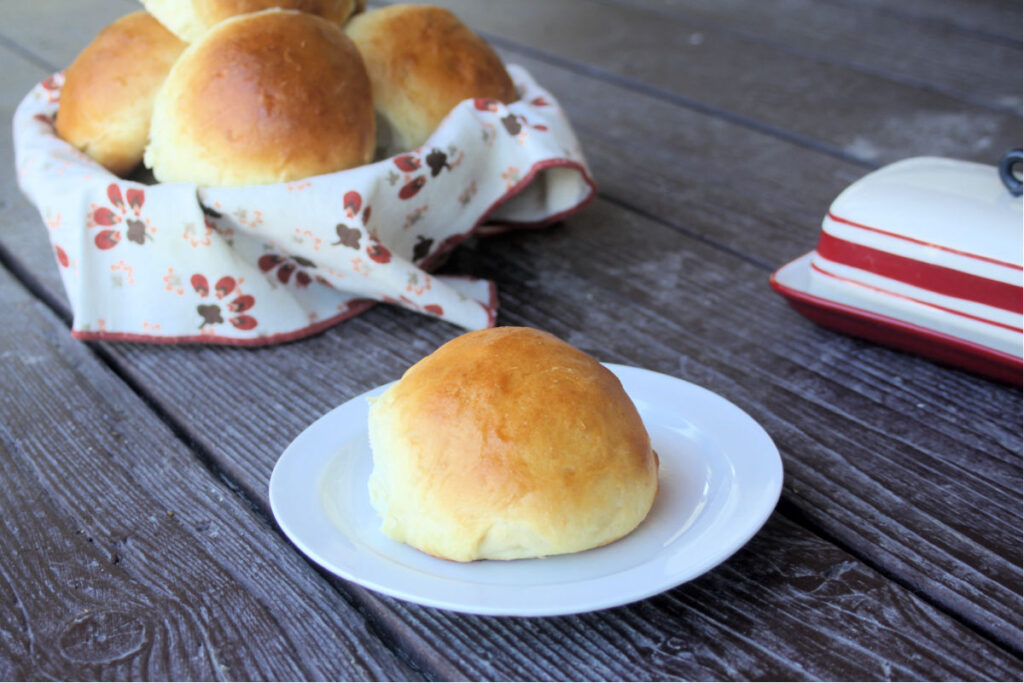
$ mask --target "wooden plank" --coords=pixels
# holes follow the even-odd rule
[[[251,477],[255,473],[249,472],[245,472],[241,471],[237,473],[240,477]],[[724,198],[717,201],[717,205],[720,206],[727,205],[728,203]],[[231,465],[237,467],[243,467],[240,465]],[[582,85],[579,87],[583,88],[586,86]],[[614,248],[620,248],[619,246]],[[808,174],[811,175],[813,174]],[[258,477],[258,473],[257,474]]]
[[[279,451],[287,444],[287,425],[296,432],[333,404],[375,384],[397,376],[406,363],[420,355],[404,342],[396,346],[392,339],[412,339],[418,348],[433,336],[440,342],[451,332],[447,326],[419,321],[410,314],[379,308],[324,335],[299,344],[242,354],[228,349],[209,349],[204,352],[119,345],[109,350],[138,384],[154,388],[160,404],[175,412],[175,420],[184,420],[195,431],[197,441],[208,444],[218,461],[228,463],[245,487],[252,487],[254,496],[261,496],[267,477]],[[842,524],[857,524],[857,516],[848,519],[837,505],[866,507],[855,497],[866,489],[872,497],[884,496],[883,506],[893,498],[877,484],[859,485],[852,494],[840,490],[853,475],[840,464],[831,465],[833,480],[826,483],[823,491],[804,492],[805,485],[821,487],[820,480],[810,476],[826,447],[816,440],[833,440],[847,426],[823,409],[807,416],[802,424],[784,423],[782,418],[768,414],[760,402],[750,398],[749,376],[764,379],[740,358],[731,358],[739,366],[731,375],[722,376],[724,362],[692,356],[711,354],[700,346],[676,342],[666,347],[658,329],[628,329],[622,317],[608,314],[611,304],[597,308],[581,302],[589,285],[593,294],[621,305],[611,292],[589,280],[582,283],[565,277],[552,262],[566,254],[541,245],[545,238],[536,234],[536,264],[540,272],[549,273],[555,281],[546,286],[533,282],[531,291],[520,290],[510,296],[524,298],[505,309],[504,322],[544,325],[603,358],[642,364],[678,374],[683,362],[691,379],[696,371],[703,373],[703,381],[736,400],[747,393],[748,399],[737,401],[764,420],[773,434],[779,435],[789,470],[785,495],[806,499],[809,494],[825,504],[824,509],[840,515]],[[224,429],[187,401],[187,386],[206,383],[211,400],[225,400],[223,390],[210,384],[211,376],[232,377],[232,392],[241,405],[270,404],[258,413],[273,412],[275,422],[238,432],[226,441],[210,438]],[[465,655],[480,629],[458,626],[464,619],[381,601],[391,605],[397,616],[383,616],[390,622],[410,625],[434,651]],[[497,671],[512,677],[550,677],[554,665],[550,654],[527,649],[504,666],[533,667]],[[898,544],[900,529],[890,529],[878,512],[859,533],[877,533],[885,543]],[[813,558],[789,553],[794,543],[787,541],[778,546],[786,556],[778,571],[802,571]],[[999,586],[990,602],[1007,601],[1000,618],[1013,620],[1014,584],[1012,577],[1007,580],[1011,587]],[[940,556],[939,561],[955,565],[967,584],[977,580],[993,583],[969,564]],[[861,450],[847,450],[845,444],[824,452],[825,457],[855,461],[865,453]],[[777,617],[745,604],[734,608],[747,614],[750,620],[771,622]],[[707,635],[712,629],[718,642],[737,625],[727,622],[698,628]],[[958,644],[944,639],[930,642],[927,649],[948,653],[960,650]],[[896,504],[893,512],[911,517],[904,523],[911,528],[923,516]],[[647,308],[631,310],[630,318],[644,326],[653,316]],[[564,670],[583,674],[582,663],[558,655]],[[568,639],[574,652],[587,653],[577,634],[561,634],[560,639]],[[797,439],[823,419],[827,422],[814,439]],[[791,660],[796,663],[824,656],[819,653],[801,652]],[[1011,564],[994,557],[990,560],[1003,572],[1012,574]],[[918,562],[929,550],[910,549],[909,561]],[[505,268],[511,265],[504,253],[494,259],[495,267]],[[886,443],[887,455],[904,450],[901,444]],[[785,395],[797,412],[802,405],[800,397]],[[940,576],[941,567],[925,566],[920,572]],[[626,641],[609,644],[621,650],[636,636],[626,633]],[[798,619],[816,621],[820,613],[814,610]],[[163,383],[163,379],[173,374],[180,389]],[[770,637],[796,647],[777,630]],[[507,278],[518,278],[521,267],[510,267]],[[241,422],[256,426],[258,417],[255,413]],[[728,678],[737,672],[725,669],[715,675]],[[635,670],[617,671],[620,677],[633,677]],[[504,292],[515,291],[513,282],[503,282]],[[565,287],[571,288],[575,294],[552,293]],[[1007,654],[1007,665],[1016,667],[1016,658]],[[743,646],[729,639],[728,651]],[[701,677],[704,671],[687,672],[686,677]],[[471,670],[465,672],[472,677],[487,671]],[[680,337],[686,337],[686,330],[671,330]],[[979,553],[978,542],[973,542],[971,550]],[[504,641],[518,642],[509,635],[503,635]],[[967,452],[966,458],[985,454]],[[268,396],[266,387],[274,387],[274,393]],[[622,217],[613,215],[609,220],[622,221]],[[794,579],[776,578],[780,584]],[[658,674],[679,673],[669,669]],[[713,363],[716,370],[701,366]],[[811,554],[825,552],[821,546]],[[715,657],[729,658],[723,651]],[[820,675],[830,678],[827,668]],[[518,633],[518,624],[508,627]],[[794,670],[785,677],[799,676]],[[1002,530],[1013,527],[1010,520]],[[923,557],[935,564],[935,557]],[[890,531],[896,538],[885,538]],[[727,603],[731,596],[720,597]],[[855,638],[852,632],[843,638]],[[892,661],[905,662],[898,656]],[[752,675],[748,670],[741,677]]]
[[[762,675],[769,678],[878,678],[896,666],[894,677],[997,676],[1018,666],[1019,660],[975,636],[829,544],[781,520],[751,555],[759,569],[741,567],[722,578],[713,573],[715,588],[693,594],[695,583],[672,593],[693,605],[680,616],[676,598],[668,598],[599,614],[552,620],[492,619],[459,616],[365,595],[366,604],[425,661],[457,678],[563,679],[568,678],[746,678]],[[340,328],[298,344],[250,351],[113,345],[104,347],[131,381],[150,388],[158,405],[189,426],[197,441],[256,498],[265,502],[266,481],[279,452],[299,430],[337,402],[396,375],[429,344],[442,342],[452,331],[447,325],[420,320],[409,314],[380,307]],[[604,335],[567,329],[566,319],[579,312],[575,303],[566,306],[545,294],[556,310],[543,312],[558,332],[606,358],[611,335],[622,331],[611,327]],[[227,400],[238,406],[237,429],[225,434],[225,425],[188,398],[198,390],[212,403]],[[822,596],[806,590],[807,575],[842,574],[846,567],[856,570],[842,580],[857,578],[854,586],[831,586]],[[902,654],[910,641],[927,643],[928,661],[909,661]],[[772,578],[759,577],[778,592],[766,602],[750,597],[764,594],[764,584],[749,584],[749,575],[767,571]],[[834,605],[834,594],[846,595],[859,606],[856,619]],[[836,653],[831,637],[856,644],[857,657]],[[971,649],[988,654],[982,662],[962,655],[961,638],[971,637]],[[914,633],[898,644],[878,635],[880,622],[884,632]],[[685,649],[671,639],[680,632],[692,634]],[[804,636],[793,635],[796,624],[814,624]],[[480,642],[505,644],[488,647],[488,657],[480,658]],[[608,652],[630,653],[624,659],[610,659]],[[724,606],[708,615],[709,602]],[[891,611],[906,617],[890,623]],[[635,335],[620,342],[637,344]],[[771,656],[780,647],[787,655]],[[768,560],[759,554],[771,548]]]
[[[763,674],[769,677],[882,677],[895,668],[898,677],[995,676],[1012,669],[1013,661],[981,642],[974,645],[982,657],[966,659],[940,646],[930,660],[912,665],[899,662],[906,640],[873,655],[837,659],[832,646],[819,638],[805,638],[812,647],[800,650],[786,635],[795,623],[814,623],[816,628],[858,642],[865,632],[882,642],[877,629],[898,631],[913,640],[932,640],[931,631],[970,638],[931,609],[897,592],[900,609],[914,626],[890,619],[889,593],[896,590],[878,576],[859,566],[853,574],[864,584],[858,588],[832,586],[823,598],[804,594],[804,584],[784,575],[794,565],[805,578],[809,572],[823,582],[858,563],[839,551],[786,524],[764,542],[778,557],[756,560],[771,568],[774,597],[755,611],[731,599],[731,594],[717,587],[691,598],[659,598],[660,609],[644,605],[628,608],[629,626],[619,625],[617,612],[546,622],[538,627],[533,620],[494,620],[460,617],[377,599],[376,608],[389,626],[426,652],[418,656],[448,670],[451,678],[583,678],[746,677]],[[216,453],[229,449],[224,460],[235,462],[234,448],[260,455],[260,466],[270,466],[276,453],[265,448],[268,435],[287,442],[287,428],[303,426],[292,414],[304,404],[290,399],[278,405],[273,396],[306,397],[340,389],[338,348],[351,347],[346,338],[324,336],[310,342],[251,353],[235,349],[189,349],[134,347],[151,372],[157,365],[175,378],[179,398],[192,413],[184,417],[213,430],[212,449]],[[726,615],[756,622],[776,612],[801,615],[783,621],[778,630],[766,633],[763,623],[754,628],[788,654],[767,658],[770,649],[745,637],[737,642],[728,638],[735,625],[704,617],[703,601],[713,595],[716,604],[729,605]],[[379,366],[389,338],[416,331],[378,323],[356,346],[375,350],[344,365],[347,372]],[[579,655],[573,659],[551,644],[541,650],[508,648],[482,659],[471,656],[483,633],[496,642],[521,642],[529,638],[573,648]],[[258,429],[229,432],[208,405],[256,406],[258,414],[237,414],[237,424],[259,425]],[[880,601],[871,608],[860,607],[865,621],[853,621],[834,607],[833,590],[860,604],[866,599],[856,591],[866,590]],[[242,391],[232,392],[213,378],[252,374],[253,362],[269,370],[248,383],[233,378],[230,383]],[[635,657],[619,662],[597,652],[635,651]],[[684,624],[677,623],[678,600],[691,601]],[[737,583],[752,570],[739,569],[718,582]],[[739,585],[743,595],[763,595],[763,585]],[[688,632],[696,645],[680,646],[679,628]],[[794,546],[810,545],[806,556],[793,554]],[[278,415],[272,422],[259,418],[269,410]],[[268,407],[266,386],[277,387]],[[279,362],[264,360],[272,350]],[[815,616],[827,606],[828,619]],[[929,625],[926,633],[919,632],[921,622]],[[652,631],[651,622],[666,626]],[[183,372],[182,364],[199,372]],[[593,633],[603,634],[595,646]],[[437,334],[439,324],[426,331]]]
[[[768,2],[698,0],[666,3],[662,0],[594,0],[641,8],[667,21],[678,21],[692,28],[691,42],[703,41],[705,29],[735,36],[748,42],[795,54],[809,61],[831,63],[924,90],[931,90],[981,106],[1021,114],[1020,84],[1006,76],[1019,69],[1022,55],[1019,33],[1015,44],[974,31],[953,31],[948,24],[923,19],[919,14],[884,12],[875,7],[845,3],[830,3],[817,0],[779,0]],[[1019,27],[1021,23],[1020,4],[1005,3],[1007,19]],[[965,8],[964,15],[970,16],[978,10]]]
[[[459,251],[454,268],[497,278],[501,287],[505,322],[545,326],[605,359],[635,363],[691,378],[730,397],[767,425],[783,447],[791,479],[786,495],[818,525],[941,603],[1012,645],[1019,631],[1020,519],[1014,502],[1020,499],[1019,433],[1009,416],[1020,414],[1019,396],[1011,389],[818,329],[788,311],[765,287],[755,268],[731,262],[610,207],[600,207],[555,232],[481,240],[474,251]],[[283,348],[259,350],[261,378],[232,386],[244,403],[260,404],[267,386],[289,398],[271,404],[277,419],[257,441],[221,446],[226,467],[257,495],[276,457],[276,451],[252,457],[261,443],[287,444],[281,425],[301,425],[350,395],[392,378],[429,348],[431,336],[449,334],[406,313],[373,311],[322,338]],[[186,399],[216,375],[243,375],[251,362],[227,349],[208,349],[209,365],[192,361],[171,371],[181,350],[118,346],[113,350],[139,385],[151,387],[169,413],[201,434],[216,434],[220,424]],[[620,235],[643,235],[643,249],[626,245]],[[780,329],[768,322],[781,316],[793,327]],[[650,280],[672,272],[672,286]],[[950,406],[948,395],[963,396],[964,406]],[[720,311],[721,320],[707,319],[709,310]],[[951,482],[957,482],[956,497],[950,501]],[[214,388],[215,401],[230,400]],[[397,347],[386,339],[411,340]],[[169,373],[177,382],[164,390]],[[700,279],[679,275],[699,271]]]
[[[874,168],[842,160],[791,143],[767,133],[740,126],[710,114],[689,110],[649,95],[632,93],[618,84],[581,77],[575,71],[508,50],[500,50],[505,61],[523,66],[558,99],[572,121],[603,198],[664,223],[683,233],[742,255],[745,259],[773,269],[814,248],[822,220],[833,199],[850,184]]]
[[[72,2],[61,2],[57,0],[43,0],[31,3],[5,2],[0,8],[0,44],[17,48],[25,56],[32,58],[38,66],[50,72],[66,68],[99,31],[120,16],[144,8],[137,0],[76,0]]]
[[[614,81],[639,93],[654,94],[678,105],[704,111],[847,160],[880,165],[907,156],[894,150],[915,149],[916,153],[996,162],[1008,148],[1021,145],[1020,115],[982,109],[958,99],[898,83],[837,64],[818,62],[757,42],[654,15],[623,5],[598,4],[580,0],[519,0],[516,12],[497,12],[471,0],[446,0],[436,3],[450,8],[493,42],[508,50],[519,51],[575,68],[579,74]],[[994,68],[1009,82],[1019,81],[1019,64]],[[690,40],[694,32],[703,36],[697,45]]]
[[[740,553],[707,575],[654,598],[625,607],[569,617],[530,619],[469,617],[383,600],[404,627],[422,634],[434,653],[462,667],[463,678],[494,680],[878,680],[1019,677],[1020,660],[997,649],[936,610],[908,596],[906,591],[871,571],[845,553],[777,515]]]
[[[566,225],[563,234],[508,236],[480,243],[473,257],[485,259],[475,270],[499,280],[507,323],[542,321],[570,339],[605,339],[612,346],[600,355],[687,377],[727,395],[766,425],[786,455],[792,502],[826,532],[924,592],[1016,650],[1020,640],[1021,453],[1019,391],[936,366],[926,361],[819,329],[793,313],[764,285],[764,274],[748,264],[732,263],[700,245],[675,240],[626,212],[603,206]],[[530,273],[545,273],[545,280],[517,287]],[[471,269],[468,254],[459,266]]]
[[[1001,39],[1010,44],[1021,45],[1021,7],[1018,3],[1001,0],[902,0],[897,4],[883,0],[826,0],[833,3],[869,7],[879,14],[890,14],[903,17],[909,17],[922,22],[931,22],[952,31],[961,31],[984,34],[994,39]]]
[[[5,456],[0,479],[0,532],[7,541],[0,563],[0,678],[7,680],[120,680],[407,679],[421,677],[372,634],[374,628],[285,543],[264,517],[256,514],[223,482],[214,477],[149,409],[83,345],[71,340],[64,325],[0,269],[0,386],[0,450]]]
[[[706,311],[731,308],[731,295],[750,293],[737,286],[715,295],[714,286],[738,274],[752,279],[757,272],[689,241],[663,236],[663,230],[602,205],[569,222],[567,230],[484,241],[459,253],[458,265],[501,281],[505,311],[502,320],[546,325],[606,359],[636,362],[701,381],[744,405],[785,438],[784,454],[805,469],[794,481],[787,480],[787,501],[812,501],[826,511],[832,495],[843,499],[831,528],[854,524],[852,535],[874,533],[877,517],[862,523],[834,482],[849,476],[842,457],[856,462],[864,449],[827,443],[849,421],[859,426],[855,436],[876,436],[895,457],[907,443],[913,460],[926,460],[950,445],[960,461],[985,460],[990,449],[1003,456],[1019,438],[1006,427],[1006,415],[1020,410],[999,391],[955,416],[945,391],[977,399],[989,384],[814,329],[798,319],[779,343],[777,326],[745,327],[745,315],[786,315],[781,301],[761,295],[718,325],[708,323]],[[454,332],[447,326],[382,308],[314,340],[256,353],[219,349],[192,350],[118,346],[107,350],[133,380],[146,387],[173,377],[185,386],[156,396],[156,403],[198,435],[197,439],[258,493],[276,453],[307,421],[335,403],[388,377]],[[394,631],[417,643],[417,656],[456,673],[483,631],[492,642],[533,644],[521,653],[502,652],[503,669],[487,662],[469,662],[478,671],[516,671],[548,676],[558,668],[586,672],[585,656],[596,656],[589,640],[594,632],[626,635],[604,643],[638,654],[639,661],[660,660],[663,671],[699,670],[676,643],[644,650],[651,643],[665,643],[665,637],[643,641],[647,621],[614,615],[610,622],[557,623],[544,633],[550,641],[563,641],[584,654],[569,663],[546,642],[537,645],[537,627],[503,620],[456,619],[442,613],[396,605],[392,616],[382,616]],[[264,410],[249,414],[258,431],[239,444],[223,444],[223,425],[192,401],[190,391],[201,390],[213,400],[229,398],[226,387],[214,386],[217,377],[235,379],[248,378],[238,389],[244,405],[263,406],[271,386],[275,424],[261,424]],[[730,633],[722,648],[702,651],[724,672],[731,652],[756,652],[739,664],[754,676],[763,653],[737,635],[756,630],[759,641],[793,646],[783,629],[772,630],[765,610],[753,610],[757,618],[741,627],[729,620],[693,629],[698,634]],[[878,435],[890,428],[909,430],[891,409],[909,413],[917,430],[928,411],[936,411],[944,420],[895,444]],[[951,626],[939,646],[943,665],[927,664],[936,671],[965,670],[952,649],[962,632]],[[618,230],[652,241],[647,250],[625,263],[590,257],[632,247]],[[799,676],[799,662],[829,658],[814,642],[771,669]],[[37,253],[16,229],[4,242],[19,257],[49,264],[48,246]],[[816,458],[834,458],[835,481],[810,481],[823,490],[798,488],[815,473]],[[781,554],[777,565],[790,571],[814,565],[814,558]],[[864,666],[884,678],[884,660],[899,654],[886,649]],[[644,285],[657,285],[662,293],[637,297],[631,281],[638,272]],[[791,401],[791,414],[773,415],[760,402]],[[883,614],[888,595],[874,603],[845,588],[839,589]],[[1012,656],[994,668],[984,656],[979,668],[996,672],[1014,668]],[[977,456],[962,447],[975,429],[980,440]],[[789,586],[803,585],[784,571],[774,581]],[[633,306],[642,331],[628,325],[627,306]],[[839,678],[846,665],[816,668]],[[657,621],[667,630],[678,625],[670,614]],[[860,488],[877,497],[879,485],[869,480]],[[852,361],[838,380],[832,364]],[[781,549],[800,544],[781,533]],[[740,323],[740,329],[727,335],[720,327]],[[881,504],[902,510],[890,495]],[[748,605],[730,598],[725,609]],[[254,362],[260,366],[259,377],[249,377]],[[998,464],[988,478],[1004,477]],[[990,421],[973,425],[975,412]],[[393,338],[402,338],[402,346],[393,352]],[[667,273],[672,282],[654,282]],[[718,264],[704,271],[705,259]],[[831,546],[815,546],[814,556]],[[914,607],[900,610],[914,616]]]
[[[699,582],[646,604],[605,613],[557,620],[500,620],[456,616],[378,598],[375,608],[390,627],[427,651],[422,659],[438,659],[464,678],[731,678],[767,677],[862,678],[1005,677],[1016,662],[860,565],[849,556],[797,528],[777,521],[759,544],[748,549],[754,568],[743,566],[708,578],[713,587],[701,590]],[[127,352],[150,373],[161,367],[164,381],[175,375],[176,394],[185,418],[199,424],[196,430],[221,462],[256,460],[265,473],[288,436],[316,414],[303,414],[309,402],[308,389],[317,389],[321,403],[346,384],[344,375],[361,370],[372,377],[373,362],[357,355],[342,363],[337,348],[373,348],[380,357],[395,334],[419,331],[419,335],[446,331],[440,323],[408,330],[388,319],[412,317],[380,308],[372,314],[386,320],[367,321],[369,329],[352,344],[352,337],[330,333],[304,343],[250,352],[234,349],[183,349],[119,345],[114,352]],[[238,411],[235,423],[250,426],[229,434],[203,405],[254,406],[254,414]],[[857,657],[838,654],[828,638],[790,636],[798,623],[857,645]],[[926,661],[904,662],[901,655],[910,641],[932,644]],[[521,645],[493,650],[487,659],[472,656],[481,641]],[[950,637],[971,642],[971,656],[966,659],[951,644]],[[854,619],[836,604],[835,594],[843,595],[859,616]],[[606,652],[632,652],[625,661],[610,659]],[[708,602],[722,606],[719,615],[707,616]],[[827,585],[821,594],[807,589],[808,582]],[[262,498],[265,476],[251,493]],[[215,378],[231,377],[232,392]],[[250,382],[238,378],[252,375],[254,366],[262,369]],[[197,388],[208,401],[195,402]],[[208,378],[202,386],[193,383],[203,374]],[[892,632],[907,640],[887,639]],[[275,420],[259,419],[271,411]],[[266,386],[277,388],[268,398]],[[894,620],[892,603],[901,616]],[[765,585],[773,587],[765,599]]]

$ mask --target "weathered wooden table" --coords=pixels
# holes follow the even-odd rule
[[[68,333],[70,313],[41,219],[16,188],[10,137],[4,136],[0,212],[0,535],[0,679],[1018,679],[1022,677],[1022,553],[1021,390],[819,328],[794,312],[767,285],[772,269],[813,248],[823,213],[840,189],[872,169],[908,156],[937,155],[992,163],[1021,141],[1021,5],[1003,0],[788,0],[523,0],[499,3],[452,0],[444,2],[559,98],[573,121],[601,189],[583,212],[547,230],[473,239],[458,248],[446,268],[498,282],[500,323],[545,328],[605,361],[645,367],[708,387],[743,408],[766,428],[780,449],[786,471],[781,502],[765,526],[743,550],[701,578],[640,603],[578,616],[532,619],[475,617],[422,607],[378,595],[319,571],[282,536],[268,508],[268,477],[280,453],[310,422],[334,406],[385,381],[462,330],[383,304],[308,340],[261,349],[77,342]],[[33,85],[67,65],[103,25],[139,6],[131,0],[8,0],[0,5],[0,90],[4,120]]]

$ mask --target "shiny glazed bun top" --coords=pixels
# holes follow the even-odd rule
[[[517,100],[518,94],[499,57],[489,45],[446,9],[432,6],[410,5],[394,5],[360,14],[344,27],[362,54],[372,81],[376,109],[386,124],[381,126],[383,149],[390,154],[411,150],[423,144],[453,107],[464,99],[489,98],[508,103]]]
[[[157,92],[186,45],[145,11],[137,11],[120,18],[102,30],[66,70],[56,121],[58,135],[117,175],[128,175],[142,160]]]
[[[383,533],[437,557],[461,561],[535,557],[574,552],[607,544],[629,533],[647,516],[658,488],[658,462],[639,414],[614,374],[587,355],[547,333],[527,328],[504,327],[463,334],[412,366],[401,379],[370,405],[369,429],[374,465],[369,484],[371,503],[382,518]]]
[[[365,5],[364,0],[142,0],[144,6],[171,31],[184,41],[193,42],[218,23],[234,16],[274,8],[297,10],[317,15],[339,25],[343,23],[355,12]]]
[[[204,185],[250,185],[283,182],[353,167],[370,161],[374,150],[374,119],[369,80],[358,52],[339,27],[315,15],[294,11],[270,10],[233,17],[216,26],[187,48],[173,68],[156,100],[145,161],[159,182],[188,182]]]

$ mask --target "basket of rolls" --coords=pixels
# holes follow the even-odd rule
[[[477,232],[548,225],[583,207],[597,191],[575,136],[557,101],[522,68],[504,64],[491,47],[448,10],[426,5],[396,5],[367,10],[360,0],[144,0],[142,7],[104,28],[65,70],[50,77],[29,92],[15,112],[14,135],[19,186],[41,214],[73,313],[72,333],[76,338],[174,343],[267,344],[306,337],[384,301],[470,329],[493,327],[498,301],[493,282],[433,272],[455,246]]]

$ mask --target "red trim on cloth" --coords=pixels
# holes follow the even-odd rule
[[[822,257],[831,261],[870,272],[940,294],[991,306],[1015,313],[1024,313],[1024,290],[1018,286],[946,267],[909,258],[841,239],[822,230],[816,250]]]
[[[880,229],[846,219],[829,212],[828,217],[836,222],[912,243],[974,259],[988,263],[1017,270],[1023,270],[1022,265],[1003,261],[942,245],[921,240],[904,235]]]
[[[560,158],[539,162],[532,167],[527,175],[510,190],[511,194],[507,194],[500,198],[488,208],[474,230],[479,229],[488,236],[502,233],[517,229],[539,229],[556,223],[586,207],[597,196],[597,188],[596,183],[581,163],[570,159]],[[524,221],[504,220],[487,226],[483,225],[489,215],[501,205],[522,191],[533,179],[538,172],[555,167],[576,169],[590,189],[586,197],[576,205],[539,221]]]
[[[333,317],[322,320],[299,330],[249,338],[237,338],[212,335],[167,336],[114,332],[72,330],[71,333],[74,338],[84,341],[139,342],[162,344],[216,344],[253,347],[293,341],[310,336],[325,330],[347,319],[362,313],[381,302],[365,299],[355,299],[346,310]]]
[[[485,210],[480,217],[467,232],[447,237],[438,250],[430,254],[417,265],[426,271],[441,257],[448,253],[466,239],[477,234],[491,236],[504,233],[516,229],[539,229],[557,222],[583,209],[597,196],[597,186],[582,163],[569,159],[550,159],[535,163],[523,177]],[[502,221],[494,226],[484,226],[488,218],[498,207],[516,196],[531,183],[538,173],[551,168],[569,168],[578,171],[591,191],[577,204],[547,218],[531,222]]]

